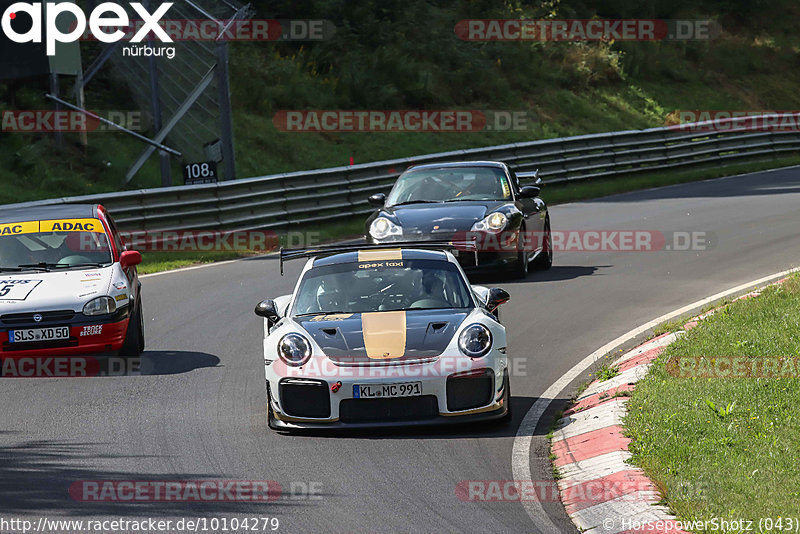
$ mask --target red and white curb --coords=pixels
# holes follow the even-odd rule
[[[698,322],[721,308],[717,308],[692,319],[684,325],[681,331],[661,335],[637,347],[615,360],[611,365],[619,370],[619,375],[603,381],[595,380],[576,398],[557,423],[551,442],[554,464],[560,475],[558,482],[559,492],[567,513],[582,532],[613,534],[639,532],[681,534],[680,524],[665,506],[658,504],[661,499],[658,489],[642,470],[628,463],[631,454],[628,450],[630,439],[624,436],[623,419],[626,413],[627,398],[637,382],[646,375],[652,363],[679,335],[696,326]],[[762,290],[755,290],[734,300],[757,297]],[[784,278],[774,284],[784,283]]]
[[[627,396],[639,379],[643,378],[655,358],[676,338],[678,334],[664,334],[626,353],[611,364],[621,372],[611,379],[593,382],[580,394],[558,422],[552,438],[552,451],[555,457],[554,464],[561,476],[558,483],[562,501],[568,514],[579,529],[586,532],[612,534],[638,531],[679,533],[673,526],[675,519],[665,507],[656,504],[661,498],[656,487],[641,470],[625,462],[632,456],[628,449],[629,439],[624,436],[622,422],[626,412]]]

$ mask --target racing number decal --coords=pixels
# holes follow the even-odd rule
[[[8,279],[6,280],[0,280],[0,297],[4,300],[16,300],[21,301],[26,300],[30,294],[43,280],[20,280]]]

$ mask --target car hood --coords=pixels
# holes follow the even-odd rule
[[[505,201],[466,201],[437,204],[417,204],[385,208],[383,211],[388,215],[394,216],[403,228],[404,235],[411,233],[423,233],[469,231],[475,223],[505,204]]]
[[[99,269],[22,273],[0,273],[0,294],[6,293],[0,297],[0,314],[33,311],[72,310],[79,313],[86,303],[96,297],[108,294],[114,267],[108,267]]]
[[[467,315],[468,310],[419,310],[391,311],[333,315],[322,315],[293,318],[303,327],[319,346],[328,358],[337,363],[348,364],[370,363],[374,364],[391,363],[435,357],[442,353]]]

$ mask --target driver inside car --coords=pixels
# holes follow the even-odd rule
[[[323,313],[328,312],[336,312],[342,310],[346,303],[344,298],[345,294],[341,287],[340,275],[333,275],[324,278],[317,292],[317,298],[318,310]]]

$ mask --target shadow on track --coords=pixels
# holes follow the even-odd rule
[[[483,275],[472,275],[468,278],[472,284],[503,287],[503,284],[509,285],[513,284],[558,281],[565,281],[598,274],[602,275],[598,270],[611,268],[611,265],[591,266],[565,265],[560,265],[557,263],[548,270],[537,270],[529,272],[525,278],[515,279],[511,279],[507,277],[482,274]]]
[[[85,500],[83,490],[85,482],[121,481],[158,482],[188,482],[241,480],[240,476],[216,473],[174,473],[162,474],[135,472],[97,467],[112,462],[134,465],[137,458],[153,457],[142,453],[116,454],[109,452],[111,446],[106,443],[78,443],[55,441],[25,441],[23,432],[0,432],[0,506],[5,514],[93,518],[105,515],[131,518],[190,516],[203,517],[224,514],[249,514],[272,515],[316,503],[296,499],[281,485],[271,486],[267,501],[247,502],[241,500],[222,502],[205,500],[201,502],[173,501],[167,502],[157,501]]]
[[[161,350],[157,351],[145,351],[141,356],[141,375],[169,375],[187,373],[202,368],[215,367],[219,365],[220,360],[217,356],[200,352],[174,351]]]
[[[0,359],[0,378],[83,378],[164,375],[188,373],[197,369],[219,366],[220,361],[218,357],[207,353],[180,351],[145,351],[140,357],[125,357],[109,355],[94,355],[60,356],[51,355],[23,356],[7,355]]]

